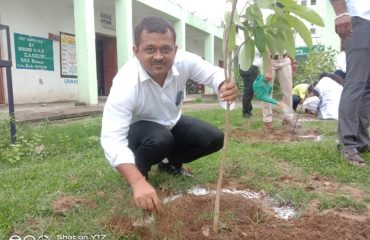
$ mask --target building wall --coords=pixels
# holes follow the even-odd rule
[[[309,23],[305,21],[306,26],[310,29],[312,29],[315,33],[312,34],[313,45],[323,45],[327,48],[331,48],[335,49],[339,51],[340,44],[340,40],[338,36],[335,32],[334,19],[335,15],[331,5],[330,1],[324,0],[316,0],[314,5],[311,0],[300,0],[301,5],[304,3],[308,7],[316,11],[322,18],[325,24],[325,27],[319,27],[315,25]],[[297,33],[296,40],[296,46],[299,47],[306,46],[304,42]]]
[[[15,103],[48,102],[52,101],[71,100],[76,99],[78,89],[76,84],[66,83],[60,76],[59,57],[59,41],[52,40],[53,64],[54,70],[50,71],[44,70],[20,69],[16,67],[14,33],[22,34],[37,37],[48,39],[50,33],[56,36],[59,36],[59,31],[63,32],[74,33],[73,12],[73,0],[61,1],[53,1],[35,0],[31,1],[17,0],[0,0],[1,24],[8,25],[10,30],[10,36],[12,52],[12,61],[13,65],[12,70],[14,99]]]
[[[0,24],[8,25],[10,29],[13,67],[12,68],[14,100],[16,104],[64,101],[77,101],[79,97],[79,86],[77,78],[61,77],[60,62],[60,43],[59,36],[60,32],[74,34],[74,15],[73,0],[0,0]],[[44,41],[50,43],[53,55],[50,69],[46,70],[24,69],[17,67],[14,38],[14,33],[30,36],[34,39],[40,38]],[[94,0],[95,28],[97,34],[108,36],[115,36],[115,1]],[[209,32],[215,35],[215,46],[214,63],[217,65],[222,58],[222,51],[220,48],[220,36],[222,36],[222,29],[213,26],[209,23],[189,16],[185,18],[188,24],[204,32],[204,37]],[[135,4],[142,4],[147,5],[147,13],[153,12],[167,15],[175,12],[166,10],[179,7],[170,4],[170,1],[162,0],[163,4],[145,0],[136,0]],[[203,40],[199,42],[190,39],[186,39],[186,47],[201,56],[204,56],[205,49]],[[134,25],[141,14],[134,11],[133,14],[134,19],[133,23]],[[189,15],[189,13],[184,12],[184,16]],[[177,18],[178,13],[173,19]],[[7,89],[5,84],[4,89]]]

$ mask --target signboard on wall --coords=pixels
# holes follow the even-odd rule
[[[115,30],[115,25],[114,20],[111,14],[106,13],[102,12],[100,14],[100,23],[103,28],[107,28],[110,29]]]
[[[295,57],[297,61],[306,61],[307,59],[308,53],[312,50],[318,48],[324,48],[324,46],[320,45],[313,45],[313,47],[311,49],[307,47],[303,46],[305,47],[296,47],[295,52],[296,56]]]
[[[53,45],[52,40],[44,38],[27,35],[16,33],[14,33],[15,52],[16,66],[17,69],[24,69],[41,70],[54,71]]]
[[[77,78],[77,66],[76,49],[75,36],[72,34],[66,33],[62,33],[61,31],[60,36],[60,61],[61,73],[61,77],[70,78]]]

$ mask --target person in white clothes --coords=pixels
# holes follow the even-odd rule
[[[231,103],[236,99],[237,91],[235,81],[226,82],[223,69],[206,62],[201,57],[188,52],[177,50],[176,35],[173,25],[163,18],[154,16],[144,18],[136,25],[134,33],[135,45],[133,49],[135,57],[124,65],[115,76],[111,90],[104,108],[102,123],[101,143],[108,161],[125,179],[132,189],[135,205],[140,208],[155,211],[160,208],[161,203],[155,190],[148,181],[148,174],[152,166],[157,164],[160,170],[173,174],[181,174],[185,172],[182,165],[219,150],[223,147],[224,134],[220,129],[205,122],[197,119],[182,115],[181,111],[186,83],[187,79],[212,87],[217,94],[222,104]],[[161,160],[167,159],[166,163]]]
[[[304,108],[316,113],[319,119],[327,119],[338,120],[338,112],[340,99],[343,88],[341,84],[334,80],[334,78],[340,78],[340,76],[332,74],[328,74],[328,76],[321,78],[318,82],[314,83],[314,91],[313,89],[314,96],[308,97],[303,103]]]

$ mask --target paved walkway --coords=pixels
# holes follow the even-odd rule
[[[100,115],[102,114],[105,102],[105,99],[99,99],[99,103],[97,105],[79,106],[75,106],[75,102],[61,102],[53,103],[31,104],[21,104],[15,105],[15,116],[16,122],[20,123],[25,122],[29,123],[42,121],[47,120],[53,121],[58,120],[73,118],[78,118],[88,116]],[[183,106],[183,111],[194,109],[206,109],[219,107],[219,104],[217,102],[205,103],[197,103],[194,100],[200,97],[199,95],[190,95],[186,97]],[[7,117],[9,112],[8,105],[0,105],[0,117]]]

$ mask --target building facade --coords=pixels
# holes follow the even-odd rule
[[[132,33],[134,27],[142,16],[155,15],[160,15],[165,17],[174,24],[177,32],[177,43],[179,48],[198,54],[208,61],[217,65],[222,64],[222,27],[200,18],[185,10],[176,2],[167,0],[40,0],[0,0],[0,24],[10,27],[10,42],[7,44],[4,32],[0,30],[0,57],[4,57],[8,44],[11,49],[11,53],[14,100],[15,104],[30,103],[39,103],[63,101],[74,101],[89,104],[97,104],[99,96],[107,96],[117,69],[132,57],[132,48],[133,44]],[[8,102],[5,69],[0,69],[0,104]]]
[[[325,0],[298,0],[300,4],[308,7],[316,11],[322,18],[326,27],[319,27],[305,21],[304,21],[309,30],[310,30],[314,46],[323,46],[327,49],[330,48],[340,51],[340,39],[335,31],[335,27],[334,22],[335,14],[330,2],[331,1]],[[302,38],[297,34],[296,41],[296,54],[298,58],[303,57],[301,56],[307,55],[308,50]]]

